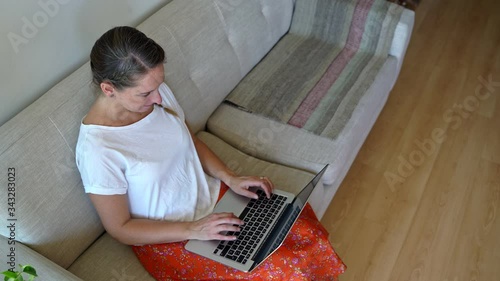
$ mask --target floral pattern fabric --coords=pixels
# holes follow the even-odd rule
[[[338,280],[338,276],[344,272],[346,267],[335,252],[328,239],[328,233],[318,220],[311,206],[307,204],[281,246],[261,264],[252,271],[247,273],[232,268],[185,250],[184,246],[188,241],[151,245],[133,246],[134,252],[145,268],[158,281],[182,280],[275,280],[300,281],[313,280],[318,281],[325,280]],[[227,186],[222,186],[221,195],[227,191]]]

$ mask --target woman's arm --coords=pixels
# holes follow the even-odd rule
[[[247,189],[253,186],[257,186],[264,190],[267,196],[270,197],[274,187],[271,181],[267,177],[245,176],[238,176],[233,172],[212,152],[208,146],[191,133],[192,138],[196,149],[204,170],[208,174],[221,180],[232,189],[235,193],[251,198],[259,198],[256,194]]]
[[[158,221],[146,219],[135,219],[131,218],[128,206],[128,199],[127,195],[102,195],[90,194],[91,199],[107,232],[116,239],[122,243],[130,245],[153,244],[165,243],[181,241],[189,239],[208,240],[235,240],[236,236],[225,236],[219,233],[225,231],[239,231],[239,227],[233,225],[241,225],[243,222],[233,215],[228,213],[212,214],[197,221],[191,222],[178,222]]]

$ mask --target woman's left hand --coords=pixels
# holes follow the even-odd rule
[[[270,198],[273,191],[274,187],[273,183],[266,177],[248,176],[232,176],[226,184],[236,193],[249,198],[258,199],[258,195],[248,189],[251,187],[258,187],[263,190],[268,198]]]

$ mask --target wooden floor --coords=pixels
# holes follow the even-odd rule
[[[417,9],[414,31],[401,74],[384,109],[322,220],[330,233],[330,240],[348,267],[340,281],[404,281],[411,280],[434,281],[500,281],[500,0],[424,0]]]

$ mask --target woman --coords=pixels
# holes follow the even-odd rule
[[[273,189],[272,181],[264,177],[236,175],[202,142],[190,132],[185,122],[184,113],[168,86],[163,82],[165,54],[161,47],[138,30],[130,27],[117,27],[108,31],[97,40],[91,52],[91,68],[94,82],[102,91],[82,121],[76,152],[77,163],[85,189],[96,209],[106,230],[120,242],[131,245],[146,269],[158,280],[185,279],[242,279],[246,278],[268,280],[270,271],[264,265],[280,265],[279,251],[251,274],[227,269],[222,265],[185,251],[183,247],[187,239],[214,240],[235,240],[236,236],[221,235],[223,231],[238,231],[243,222],[232,214],[210,214],[220,194],[229,188],[238,194],[251,198],[257,198],[256,194],[247,189],[251,186],[259,186],[269,198]],[[339,271],[343,271],[343,266],[329,245],[328,258],[317,262],[335,262],[342,266]],[[327,235],[311,211],[314,230],[328,239]],[[293,258],[295,253],[289,252],[287,258]]]

